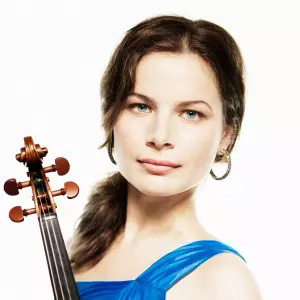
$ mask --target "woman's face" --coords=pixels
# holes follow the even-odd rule
[[[114,150],[113,154],[121,173],[136,189],[145,194],[156,196],[169,196],[186,191],[194,187],[207,176],[212,166],[217,153],[223,148],[227,148],[230,141],[224,139],[222,144],[223,127],[222,118],[222,104],[220,96],[212,76],[211,70],[198,55],[189,53],[183,54],[177,54],[160,52],[145,55],[139,63],[136,70],[136,84],[133,92],[152,99],[153,103],[135,95],[131,95],[127,98],[122,111],[114,128]],[[182,165],[168,174],[160,175],[149,173],[138,160],[145,158],[151,158],[157,160],[166,160]],[[191,100],[202,100],[202,102],[185,106],[179,106],[178,102],[184,102]]]

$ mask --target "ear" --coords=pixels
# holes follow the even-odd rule
[[[233,140],[235,136],[234,128],[230,126],[226,125],[224,130],[223,133],[218,149],[218,153],[220,153],[222,149],[227,149]]]

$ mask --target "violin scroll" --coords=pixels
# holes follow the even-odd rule
[[[42,167],[42,158],[45,157],[48,152],[47,148],[41,148],[39,144],[34,144],[32,137],[29,136],[24,138],[25,147],[21,148],[20,153],[16,155],[16,159],[20,162],[27,164],[28,170],[27,175],[30,179],[29,181],[17,182],[15,178],[8,179],[4,184],[4,189],[7,194],[14,196],[19,194],[19,189],[31,186],[35,208],[27,209],[23,209],[19,206],[12,208],[9,213],[9,218],[15,222],[22,222],[25,216],[36,213],[40,217],[46,218],[48,216],[56,214],[56,205],[54,202],[53,197],[62,195],[66,195],[68,199],[73,199],[79,194],[79,188],[76,183],[69,181],[64,183],[64,187],[58,190],[52,191],[49,184],[49,178],[44,175],[47,173],[56,171],[59,176],[67,174],[70,169],[70,165],[67,159],[58,156],[55,160],[55,164],[47,167]]]
[[[39,144],[34,144],[31,136],[29,136],[24,138],[25,146],[20,149],[20,153],[16,155],[16,159],[20,162],[24,162],[23,163],[27,162],[27,166],[37,163],[39,163],[43,160],[41,159],[46,156],[48,152],[48,149],[44,147],[45,148],[41,148]]]

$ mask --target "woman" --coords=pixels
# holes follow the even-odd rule
[[[97,184],[87,203],[76,232],[70,258],[79,290],[82,299],[223,299],[261,300],[255,280],[246,265],[246,260],[236,250],[222,242],[207,231],[197,218],[195,210],[197,187],[204,184],[209,173],[216,179],[224,179],[229,173],[231,164],[230,155],[239,134],[244,113],[244,99],[243,60],[237,44],[228,32],[216,24],[203,20],[194,21],[178,16],[159,16],[145,20],[129,30],[115,51],[101,81],[102,115],[106,141],[100,147],[108,146],[110,160],[119,166],[120,171]],[[226,162],[228,166],[227,172],[219,178],[212,171],[213,162]]]

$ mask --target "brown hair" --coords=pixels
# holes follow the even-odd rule
[[[107,146],[110,159],[116,165],[111,153],[113,146],[113,128],[121,111],[124,101],[134,88],[135,80],[135,71],[139,62],[143,56],[152,52],[191,53],[196,53],[209,64],[217,81],[217,87],[222,98],[223,118],[223,124],[233,127],[235,134],[227,150],[230,154],[240,131],[245,107],[244,96],[245,92],[244,77],[244,64],[238,45],[230,34],[223,28],[211,22],[204,20],[192,20],[179,16],[162,16],[151,17],[141,22],[129,30],[112,55],[101,81],[101,112],[106,139],[99,149]],[[95,185],[82,214],[74,235],[74,241],[71,247],[70,260],[74,273],[84,268],[91,268],[101,259],[125,226],[127,205],[127,180],[117,171],[110,177],[105,178]],[[217,154],[215,162],[221,161],[223,157]]]

